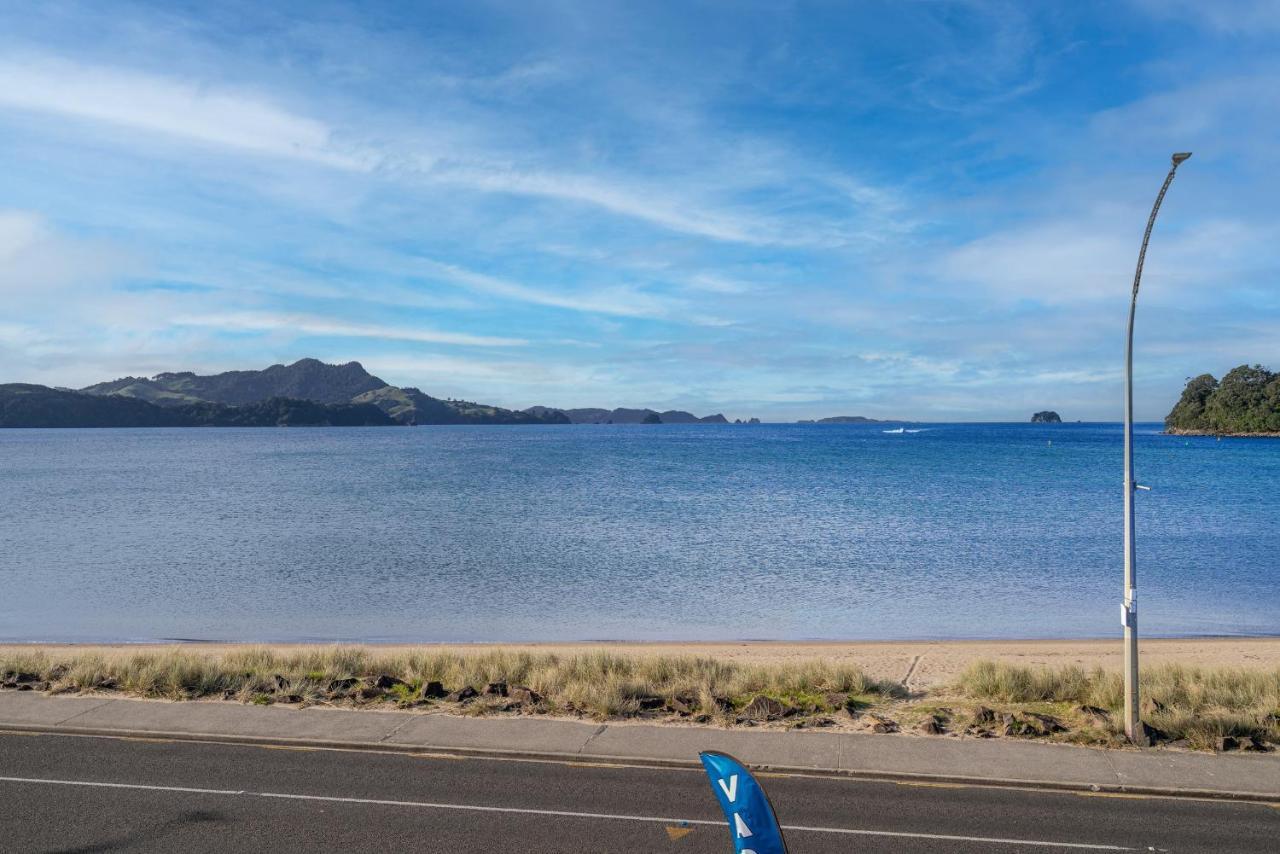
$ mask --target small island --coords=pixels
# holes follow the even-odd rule
[[[1034,413],[1031,418],[1031,423],[1059,424],[1063,422],[1056,411],[1047,410]]]
[[[1178,435],[1207,435],[1253,437],[1261,436],[1280,437],[1280,373],[1273,372],[1259,365],[1241,365],[1228,372],[1220,381],[1210,374],[1203,374],[1189,380],[1179,400],[1165,419],[1165,433]]]

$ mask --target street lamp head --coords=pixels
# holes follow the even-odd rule
[[[1172,154],[1172,162],[1175,167],[1192,156],[1192,152],[1180,152]]]

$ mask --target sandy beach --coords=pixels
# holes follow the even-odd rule
[[[917,690],[948,683],[974,661],[991,660],[1027,666],[1057,666],[1074,665],[1118,670],[1121,665],[1121,641],[1117,639],[1076,640],[865,642],[717,642],[484,644],[363,645],[382,652],[405,650],[448,650],[456,652],[520,649],[567,654],[601,650],[630,655],[699,655],[745,663],[778,664],[819,658],[857,664],[872,677],[900,681]],[[1139,647],[1144,665],[1175,664],[1197,667],[1238,667],[1257,670],[1280,668],[1280,637],[1244,638],[1146,639]],[[107,645],[0,645],[0,651],[21,649],[27,651],[43,648],[120,655],[164,645],[148,644],[115,644]],[[189,650],[215,654],[244,647],[240,644],[185,644]],[[316,645],[291,644],[258,645],[281,651]]]

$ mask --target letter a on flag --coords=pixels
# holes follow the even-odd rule
[[[763,789],[740,761],[724,753],[708,751],[699,755],[709,777],[713,791],[727,819],[736,854],[787,854],[785,842],[770,802]]]

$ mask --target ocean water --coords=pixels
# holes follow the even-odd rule
[[[1092,637],[1118,635],[1121,591],[1121,430],[1120,425],[938,424],[896,434],[879,425],[472,427],[280,429],[0,430],[0,640],[502,641],[596,639],[850,639]],[[1280,634],[1280,441],[1168,437],[1154,424],[1139,427],[1135,452],[1138,478],[1155,489],[1137,496],[1140,626],[1149,635]]]

